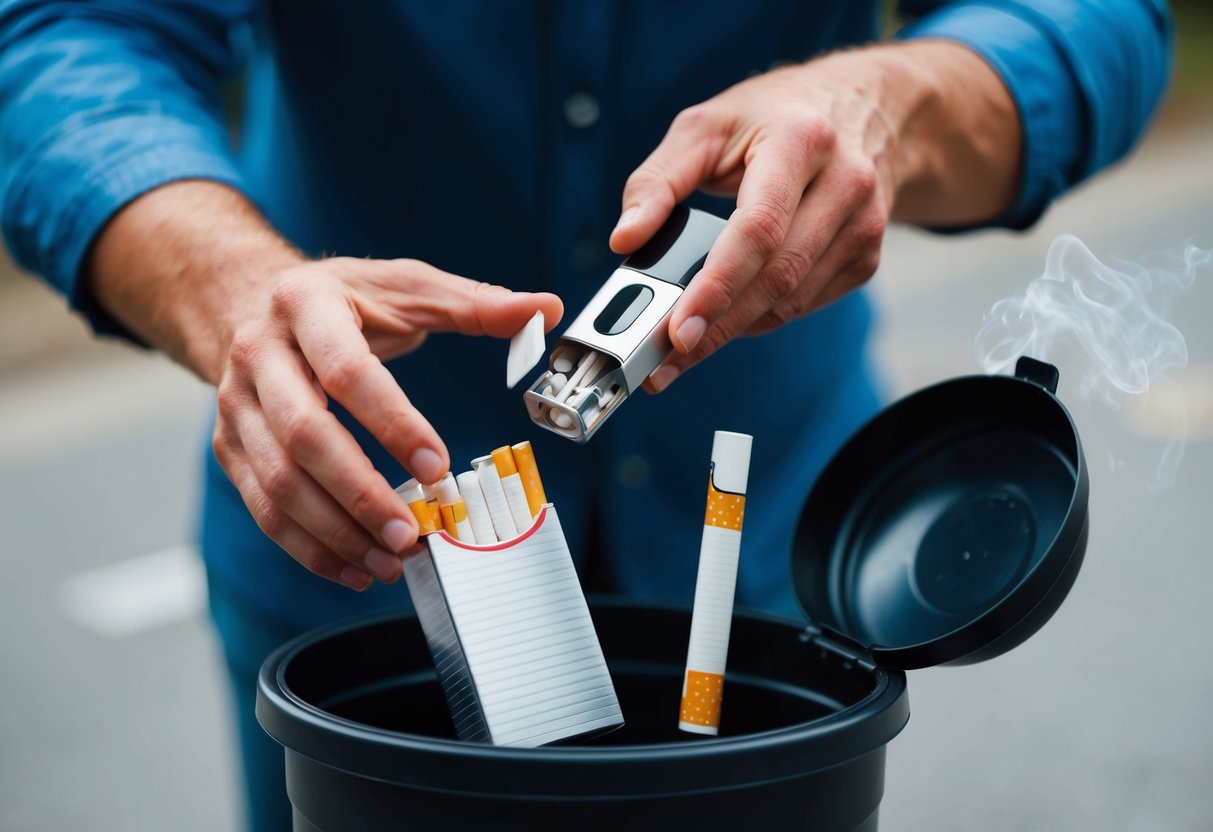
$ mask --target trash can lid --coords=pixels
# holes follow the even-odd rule
[[[1076,577],[1087,543],[1088,478],[1078,433],[1068,412],[1055,395],[1059,372],[1053,366],[1026,357],[1019,359],[1014,376],[974,376],[949,380],[911,395],[881,412],[842,447],[819,477],[802,509],[792,547],[793,586],[813,629],[834,643],[841,641],[883,667],[902,670],[942,664],[965,664],[988,659],[1016,646],[1040,628],[1060,605]]]

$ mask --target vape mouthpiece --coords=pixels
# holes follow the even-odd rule
[[[697,274],[726,222],[721,218],[679,205],[650,241],[629,257],[617,268],[555,344],[547,368],[524,393],[524,400],[533,421],[546,429],[584,444],[674,349],[667,333],[671,310],[692,278]]]

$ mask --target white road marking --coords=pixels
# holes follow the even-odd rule
[[[73,575],[61,585],[58,596],[58,608],[65,618],[87,630],[108,637],[127,637],[202,613],[206,603],[206,589],[204,569],[196,550],[192,546],[181,545]]]

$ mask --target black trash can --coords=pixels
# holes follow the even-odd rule
[[[1055,394],[1057,373],[1051,366],[1023,358],[1014,377],[972,377],[945,382],[892,405],[851,439],[824,471],[801,513],[792,556],[793,582],[810,623],[740,613],[733,621],[720,737],[709,739],[682,734],[676,726],[690,622],[690,609],[599,600],[590,607],[626,721],[622,729],[572,745],[522,749],[458,742],[419,623],[411,615],[384,617],[310,633],[283,647],[264,662],[259,681],[257,715],[264,728],[285,747],[287,786],[298,830],[479,829],[768,829],[875,830],[884,781],[885,749],[909,719],[905,669],[984,660],[1011,648],[1040,628],[1063,600],[1078,573],[1087,539],[1087,474],[1076,429]]]

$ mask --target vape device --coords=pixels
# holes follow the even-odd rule
[[[680,205],[649,242],[622,262],[554,345],[548,367],[523,394],[531,419],[540,426],[580,443],[586,443],[625,399],[632,395],[673,349],[668,333],[670,312],[693,276],[700,270],[710,249],[725,226],[725,219]]]

